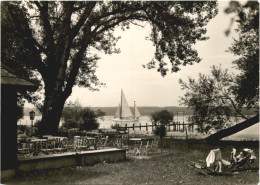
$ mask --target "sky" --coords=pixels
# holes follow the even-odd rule
[[[103,53],[98,54],[101,58],[98,63],[98,67],[96,73],[101,82],[107,83],[105,87],[101,87],[99,91],[93,92],[85,88],[74,87],[71,95],[66,102],[78,100],[82,106],[93,107],[108,107],[119,106],[121,89],[123,90],[129,105],[133,106],[135,100],[138,106],[157,106],[161,107],[168,106],[179,106],[179,98],[186,92],[182,90],[177,80],[182,79],[186,82],[189,77],[197,78],[199,73],[210,74],[210,66],[220,64],[224,68],[228,68],[230,72],[237,73],[232,62],[235,58],[232,54],[226,51],[233,41],[233,37],[238,37],[234,31],[235,26],[232,27],[231,35],[227,37],[224,32],[228,29],[232,15],[225,14],[224,10],[228,5],[228,1],[219,1],[219,12],[217,16],[211,20],[207,26],[207,35],[211,38],[206,41],[200,41],[195,46],[202,61],[192,65],[181,67],[181,71],[174,73],[168,72],[167,76],[163,77],[155,69],[149,70],[142,67],[143,64],[147,64],[154,56],[155,48],[150,41],[144,39],[149,35],[150,31],[148,24],[144,28],[137,26],[132,26],[127,32],[120,29],[116,29],[115,34],[122,37],[117,44],[117,48],[120,48],[121,54],[106,55]]]

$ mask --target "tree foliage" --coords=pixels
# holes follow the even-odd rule
[[[173,113],[168,111],[168,110],[165,109],[157,112],[152,113],[151,115],[151,119],[152,119],[154,124],[157,125],[164,125],[168,124],[172,121],[174,116]]]
[[[234,93],[236,96],[236,101],[239,102],[240,106],[245,106],[248,108],[258,108],[259,104],[258,102],[259,100],[259,2],[249,1],[242,5],[238,2],[233,2],[230,6],[225,12],[229,13],[233,12],[238,14],[239,18],[237,21],[238,23],[238,27],[236,30],[240,38],[234,40],[233,44],[229,49],[230,52],[239,57],[238,59],[233,62],[235,65],[241,72],[236,78],[236,83],[234,86]]]
[[[184,95],[180,100],[180,103],[189,107],[193,109],[193,114],[191,117],[192,122],[198,125],[198,130],[203,133],[207,133],[211,130],[219,130],[226,127],[231,126],[227,124],[230,120],[231,116],[239,115],[246,119],[248,119],[241,112],[241,108],[237,102],[235,101],[235,97],[232,90],[235,83],[233,75],[228,74],[228,69],[224,70],[220,67],[212,66],[210,75],[205,75],[200,73],[197,81],[189,76],[188,82],[184,82],[184,81],[180,79],[179,82],[182,88],[182,90],[186,91]]]
[[[63,127],[68,128],[66,129],[75,128],[79,128],[82,130],[89,130],[98,129],[99,125],[98,121],[96,120],[100,117],[102,117],[106,114],[104,112],[100,110],[94,111],[89,108],[82,107],[80,103],[77,101],[73,102],[69,102],[64,108],[62,115],[63,123]]]
[[[30,70],[29,66],[33,65],[35,53],[24,46],[22,37],[20,38],[12,23],[10,23],[11,20],[8,13],[7,6],[5,6],[5,3],[1,3],[1,46],[2,44],[1,51],[1,63],[7,67],[11,67],[11,71],[15,74],[23,78],[28,79],[32,82],[36,84],[40,84],[39,80],[36,74],[33,70]],[[17,105],[18,111],[17,118],[18,120],[23,117],[23,109],[25,101],[23,100],[25,99],[29,102],[35,102],[40,99],[39,95],[25,89],[18,89],[18,107]],[[17,16],[23,16],[23,11],[17,8],[12,11],[17,11]],[[23,23],[26,24],[26,22]]]
[[[196,81],[190,77],[188,83],[179,80],[183,90],[186,90],[185,96],[181,98],[181,103],[190,107],[194,110],[192,121],[199,125],[199,130],[202,132],[208,132],[211,128],[219,130],[228,126],[227,124],[231,116],[239,115],[245,119],[249,119],[244,115],[240,111],[242,107],[253,108],[258,109],[259,103],[258,104],[259,98],[259,3],[254,1],[249,1],[242,3],[235,1],[231,1],[229,7],[226,8],[225,13],[234,13],[238,17],[233,17],[229,29],[225,32],[228,35],[232,26],[233,21],[236,20],[238,24],[236,31],[239,35],[239,39],[234,39],[234,42],[228,51],[239,57],[239,58],[233,62],[238,70],[240,70],[240,74],[236,75],[229,75],[226,70],[222,70],[221,67],[217,67],[213,66],[210,76],[200,74],[198,81]]]
[[[168,123],[172,122],[174,116],[172,112],[169,112],[169,111],[165,109],[166,110],[160,110],[162,111],[155,112],[151,114],[151,118],[153,122],[155,125],[155,132],[154,130],[155,135],[160,136],[160,138],[162,138],[166,136],[166,129],[165,125],[170,124]]]
[[[207,23],[217,14],[216,2],[199,1],[197,2],[181,2],[177,1],[153,2],[138,1],[134,2],[126,1],[107,1],[103,2],[89,1],[25,1],[21,2],[3,2],[4,9],[7,21],[13,29],[9,30],[16,33],[17,38],[26,51],[33,54],[28,60],[21,63],[24,68],[30,69],[40,74],[44,90],[44,100],[42,106],[40,106],[42,113],[42,121],[47,133],[56,133],[62,110],[66,100],[72,92],[72,88],[76,85],[88,88],[96,91],[101,83],[95,73],[98,57],[97,53],[102,51],[108,54],[120,52],[115,46],[118,39],[113,34],[115,28],[119,27],[128,29],[130,24],[138,24],[142,22],[150,24],[151,32],[149,39],[153,42],[156,48],[155,57],[146,67],[154,69],[157,63],[157,69],[164,77],[168,70],[166,63],[167,59],[172,64],[171,71],[176,72],[180,70],[179,66],[182,65],[192,64],[200,61],[197,51],[192,46],[198,41],[207,39],[205,36]]]
[[[104,116],[105,114],[104,112],[100,110],[94,111],[93,112],[90,108],[86,108],[85,110],[84,108],[84,111],[82,119],[83,120],[80,126],[81,129],[86,130],[91,130],[98,129],[99,127],[99,123],[97,121],[98,118]]]

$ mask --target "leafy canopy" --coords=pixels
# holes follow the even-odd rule
[[[191,117],[193,123],[198,125],[198,130],[203,133],[207,133],[211,130],[219,130],[226,127],[231,126],[227,123],[229,123],[231,116],[239,115],[246,119],[247,119],[241,112],[241,108],[236,101],[232,89],[235,83],[233,75],[228,74],[228,69],[224,70],[219,66],[212,66],[210,75],[205,75],[200,73],[197,81],[189,76],[188,82],[184,82],[184,81],[180,79],[179,82],[182,88],[182,90],[186,91],[184,95],[180,100],[180,103],[189,107],[193,109],[193,114]]]
[[[258,109],[259,105],[259,2],[250,1],[246,2],[243,6],[241,3],[234,1],[236,2],[231,3],[229,9],[226,10],[227,14],[233,12],[238,14],[239,18],[237,21],[238,23],[238,27],[236,31],[240,37],[238,39],[234,39],[233,45],[229,48],[229,52],[233,53],[234,55],[240,57],[234,61],[235,67],[242,72],[236,76],[236,83],[233,90],[236,97],[236,101],[242,106],[246,106],[248,109],[253,107]]]
[[[167,56],[172,65],[171,71],[176,72],[180,70],[179,66],[182,65],[192,64],[200,61],[197,51],[192,46],[199,40],[206,40],[205,34],[206,30],[205,26],[217,13],[216,2],[134,2],[124,1],[118,2],[72,1],[68,2],[58,1],[47,2],[41,1],[35,1],[33,2],[4,2],[5,9],[7,15],[6,19],[11,29],[17,32],[20,43],[27,54],[29,60],[25,60],[21,63],[30,68],[39,72],[46,83],[49,77],[55,82],[62,77],[64,78],[63,88],[76,84],[80,86],[96,90],[91,84],[98,85],[100,83],[95,73],[96,63],[99,58],[96,53],[101,50],[108,54],[120,52],[115,46],[119,38],[114,38],[113,33],[114,29],[119,26],[123,29],[128,28],[130,23],[137,24],[141,22],[148,22],[152,28],[150,38],[156,47],[155,58],[146,66],[153,69],[158,61],[158,70],[162,75],[166,75],[167,71],[165,57]],[[58,70],[62,68],[63,71],[62,76],[56,76]],[[49,84],[45,84],[45,86],[52,86]],[[78,73],[74,73],[75,69]]]

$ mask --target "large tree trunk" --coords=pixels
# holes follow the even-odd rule
[[[44,134],[56,135],[58,132],[58,128],[62,112],[66,100],[63,96],[59,96],[55,97],[51,96],[45,98],[45,102],[42,113],[42,117],[43,131]]]
[[[68,96],[65,96],[63,91],[62,90],[62,84],[65,83],[61,80],[62,81],[52,80],[55,79],[55,72],[51,71],[51,72],[48,77],[44,79],[45,87],[45,96],[44,103],[42,111],[42,124],[43,128],[42,133],[45,134],[56,135],[58,131],[58,128],[63,108],[66,100]]]
[[[207,141],[210,142],[215,142],[225,137],[229,136],[238,132],[255,124],[259,122],[259,115],[257,115],[249,119],[235,125],[226,129],[224,129],[214,134],[213,134],[206,138]]]

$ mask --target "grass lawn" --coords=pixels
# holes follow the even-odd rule
[[[6,183],[7,184],[103,184],[107,185],[112,184],[127,184],[131,185],[136,184],[156,184],[160,185],[171,184],[198,184],[215,185],[236,184],[240,185],[258,184],[259,180],[259,158],[258,160],[259,150],[258,146],[247,146],[249,148],[254,150],[257,158],[250,171],[246,170],[242,170],[235,174],[217,175],[213,176],[209,175],[207,176],[200,174],[189,166],[191,161],[205,160],[210,150],[216,148],[220,147],[223,159],[229,159],[231,148],[235,145],[210,145],[203,143],[199,143],[195,141],[190,142],[189,150],[187,150],[187,145],[184,141],[168,139],[163,150],[162,157],[160,154],[160,150],[155,151],[147,157],[136,157],[128,159],[126,162],[114,163],[100,163],[93,166],[75,167],[51,170],[40,171],[21,176],[13,180]],[[238,144],[236,147],[239,151],[246,146]]]

